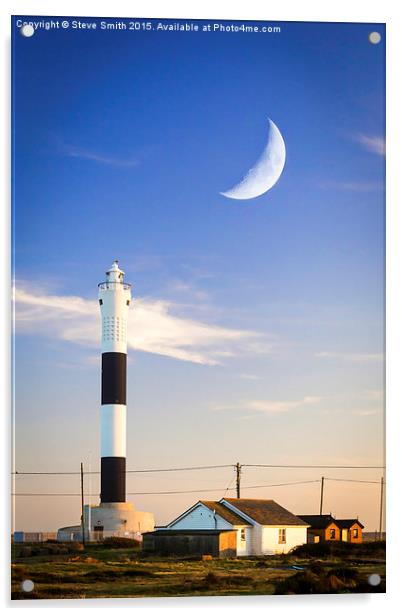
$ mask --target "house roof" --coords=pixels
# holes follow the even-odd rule
[[[222,500],[223,504],[226,502],[235,507],[240,511],[258,523],[264,525],[281,525],[308,526],[309,523],[291,513],[273,500],[251,499],[241,499],[227,498]]]
[[[351,528],[354,524],[358,524],[361,528],[364,528],[364,526],[357,518],[355,519],[336,519],[335,521],[338,526],[345,529],[347,528]]]
[[[218,501],[210,501],[202,500],[200,502],[211,510],[215,510],[218,515],[233,525],[243,525],[252,526],[249,522],[231,510],[223,504]]]
[[[156,535],[163,536],[175,536],[180,535],[184,536],[191,535],[219,535],[223,533],[234,533],[238,532],[234,529],[173,529],[157,528],[156,530],[143,533],[143,535],[152,536]]]
[[[302,515],[300,514],[297,516],[303,520],[313,528],[318,529],[324,529],[328,527],[332,523],[338,524],[338,520],[334,519],[331,515],[327,514],[323,515]]]

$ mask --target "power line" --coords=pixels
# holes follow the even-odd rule
[[[246,486],[242,486],[242,489],[260,488],[271,487],[289,486],[306,484],[315,483],[319,482],[321,480],[308,480],[306,481],[301,481],[295,482],[283,483],[260,485]]]
[[[363,480],[353,479],[333,478],[331,478],[325,477],[325,480],[341,482],[351,482],[358,483],[375,484],[379,484],[382,482],[380,481]]]
[[[386,466],[356,466],[324,465],[283,465],[261,464],[244,464],[241,466],[248,467],[252,467],[275,468],[296,468],[311,469],[315,468],[320,469],[326,468],[341,469],[384,469]]]
[[[234,464],[228,464],[226,465],[212,465],[204,466],[184,467],[172,468],[150,469],[143,469],[127,470],[126,473],[143,473],[166,472],[188,471],[195,470],[204,470],[213,469],[234,467]],[[11,473],[14,475],[80,475],[80,471],[66,472],[48,472],[32,471],[30,472],[16,471]],[[93,474],[100,474],[100,471],[86,471],[84,474],[86,475]]]
[[[263,464],[241,464],[240,467],[269,468],[280,468],[303,469],[385,469],[385,466],[359,466],[353,465],[349,466],[343,465],[285,465]],[[141,469],[127,470],[126,473],[149,473],[172,472],[184,471],[201,470],[236,467],[236,464],[228,464],[224,465],[211,465],[203,466],[181,467],[146,469]],[[13,471],[11,475],[80,475],[80,471],[65,472],[53,471],[54,472],[46,471]],[[100,471],[86,471],[84,475],[96,475],[100,474]]]
[[[236,488],[217,488],[193,490],[173,491],[142,492],[127,492],[127,495],[158,495],[181,494],[207,492],[226,492],[228,489],[233,490]],[[321,480],[309,480],[306,481],[283,483],[259,485],[243,486],[242,489],[251,489],[271,487],[289,486],[313,483],[319,482]],[[43,496],[47,497],[54,496],[81,496],[81,493],[12,493],[12,496]],[[87,498],[88,496],[95,497],[100,495],[98,494],[86,494]]]

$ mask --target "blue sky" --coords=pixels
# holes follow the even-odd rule
[[[20,470],[76,469],[82,459],[96,468],[99,452],[99,328],[96,286],[113,259],[118,258],[137,299],[130,317],[128,463],[130,468],[231,463],[360,464],[374,465],[382,463],[384,239],[384,29],[382,25],[281,23],[281,34],[139,32],[121,31],[39,31],[29,39],[14,31],[14,271],[17,284],[16,359],[16,467]],[[218,194],[241,180],[266,145],[268,116],[278,125],[286,144],[287,158],[282,177],[269,192],[251,201],[233,201]],[[329,507],[340,515],[359,515],[375,528],[378,507],[369,485],[356,491],[334,492]],[[317,495],[294,487],[277,491],[250,490],[246,496],[274,498],[294,511],[315,512]],[[151,476],[146,484],[148,491],[187,486],[219,488],[231,480],[223,472],[213,477]],[[136,506],[154,511],[161,524],[197,499],[197,494],[178,497],[141,497]],[[75,523],[78,503],[64,502],[48,512],[47,527]],[[32,504],[35,513],[29,521],[17,500],[17,526],[37,528],[43,517],[43,502]],[[381,471],[354,471],[342,475],[377,480]],[[369,44],[367,35],[374,29],[383,35],[380,45]],[[289,481],[319,476],[294,471],[285,477]],[[269,484],[286,476],[278,472],[262,479]],[[18,478],[26,492],[33,487],[32,480]],[[144,479],[130,480],[132,487],[145,486]],[[56,486],[47,478],[44,492]]]

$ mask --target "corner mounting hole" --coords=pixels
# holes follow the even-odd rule
[[[381,578],[379,574],[370,574],[368,577],[368,583],[372,586],[377,586],[380,584],[381,580]]]
[[[28,579],[27,579],[22,582],[21,587],[24,592],[31,592],[34,588],[34,583],[32,580]]]
[[[21,27],[20,31],[21,35],[28,38],[33,36],[35,32],[34,27],[30,24],[25,24]]]

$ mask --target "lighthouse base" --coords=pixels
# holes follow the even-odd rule
[[[87,505],[84,508],[84,523],[86,532],[98,534],[104,537],[117,536],[135,538],[141,539],[142,533],[152,531],[155,525],[153,513],[147,512],[143,512],[135,510],[133,504],[129,502],[118,502],[116,503],[101,503],[97,506]]]
[[[133,504],[129,502],[120,502],[116,503],[101,503],[98,505],[88,505],[84,506],[84,519],[85,539],[88,541],[101,541],[105,538],[114,536],[135,539],[142,542],[142,533],[153,531],[155,525],[153,513],[147,512],[143,512],[135,510]],[[58,541],[82,541],[82,530],[81,525],[59,528],[57,535]]]

